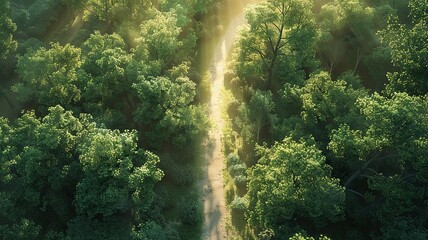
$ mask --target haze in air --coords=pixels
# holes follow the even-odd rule
[[[86,239],[184,240],[201,239],[288,239],[292,240],[365,239],[427,239],[428,119],[428,5],[426,0],[156,0],[0,0],[0,239]]]

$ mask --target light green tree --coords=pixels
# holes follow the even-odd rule
[[[344,75],[333,81],[327,71],[312,75],[306,82],[304,87],[300,91],[300,98],[302,102],[302,107],[301,116],[305,123],[305,128],[316,137],[317,141],[328,142],[328,136],[331,130],[344,123],[357,127],[361,122],[361,117],[358,110],[355,106],[357,99],[368,95],[367,90],[365,90],[357,77],[350,73]]]
[[[208,125],[208,120],[205,116],[203,107],[192,105],[196,94],[196,85],[186,77],[181,76],[173,80],[165,77],[160,77],[147,79],[140,77],[138,82],[133,86],[141,103],[135,112],[135,118],[137,123],[141,125],[145,131],[144,133],[149,143],[153,146],[159,147],[163,141],[167,140],[177,145],[182,145],[192,140],[206,132]]]
[[[297,218],[309,218],[316,224],[325,223],[329,221],[334,222],[342,219],[344,215],[344,208],[345,194],[344,190],[340,185],[338,179],[331,178],[331,167],[325,163],[325,158],[315,146],[302,141],[298,142],[286,137],[282,142],[277,142],[270,148],[261,147],[258,151],[260,158],[257,164],[249,170],[249,179],[247,196],[249,204],[246,214],[252,227],[260,232],[271,228],[277,238],[286,237],[293,226],[292,219]]]
[[[82,44],[82,71],[79,80],[79,86],[82,91],[82,97],[83,107],[85,111],[90,113],[99,120],[109,126],[117,127],[126,126],[127,117],[126,114],[130,115],[134,108],[134,102],[131,92],[132,80],[128,76],[128,68],[132,59],[130,54],[125,51],[126,46],[122,38],[116,34],[107,34],[103,35],[96,31]]]
[[[136,49],[135,56],[136,59],[144,62],[141,64],[150,65],[153,70],[149,71],[148,76],[158,76],[164,73],[164,71],[181,62],[177,55],[178,50],[184,45],[179,36],[181,32],[181,28],[177,26],[177,17],[174,11],[171,12],[157,12],[154,18],[144,22],[141,26],[141,30],[140,34],[139,43]]]
[[[52,43],[50,49],[41,48],[35,51],[31,51],[18,59],[17,70],[19,76],[22,81],[13,86],[13,91],[17,93],[19,100],[25,103],[31,102],[44,107],[53,106],[59,104],[63,106],[69,106],[80,101],[81,90],[76,86],[78,77],[78,70],[82,64],[81,59],[81,50],[69,44],[62,46],[57,43]]]
[[[245,75],[242,76],[238,73],[253,69],[257,71],[261,71],[265,81],[264,86],[267,89],[272,89],[273,85],[287,81],[295,81],[302,80],[305,74],[304,69],[314,67],[315,43],[318,34],[312,22],[311,5],[309,1],[291,0],[270,0],[253,6],[247,11],[246,16],[249,27],[241,36],[239,47],[239,52],[235,58],[235,62],[238,75],[242,80],[245,80]],[[256,70],[257,68],[261,68],[261,70]],[[254,64],[250,63],[255,60]]]

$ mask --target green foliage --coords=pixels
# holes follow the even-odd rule
[[[9,0],[0,0],[0,60],[4,59],[8,56],[9,52],[13,52],[17,47],[17,43],[13,38],[12,34],[16,29],[16,25],[12,20],[10,17],[10,13]]]
[[[264,131],[264,129],[268,129],[275,123],[276,119],[274,112],[274,108],[275,106],[272,99],[272,93],[269,91],[256,90],[251,92],[251,97],[248,103],[243,103],[239,106],[238,111],[238,115],[235,119],[235,124],[238,128],[243,139],[243,152],[250,155],[254,152],[255,145],[259,143],[266,138],[262,135],[269,135],[269,132]],[[252,160],[244,156],[245,162],[249,165],[253,165]]]
[[[152,78],[148,80],[139,77],[139,82],[133,85],[141,102],[135,113],[136,121],[144,126],[149,126],[152,128],[144,134],[152,146],[157,147],[164,141],[168,140],[178,146],[182,146],[196,139],[208,130],[208,120],[204,112],[204,107],[200,106],[191,105],[195,96],[195,84],[186,77],[181,76],[173,80],[164,77]]]
[[[347,167],[351,173],[345,183],[346,189],[355,188],[365,183],[369,188],[363,192],[366,203],[362,207],[369,205],[371,210],[366,213],[357,206],[350,206],[356,214],[351,214],[349,218],[359,218],[358,214],[367,214],[371,221],[381,226],[382,231],[392,231],[388,226],[395,223],[397,219],[411,215],[413,220],[419,223],[423,223],[427,220],[413,213],[418,208],[418,202],[426,198],[425,190],[427,162],[426,158],[428,141],[427,140],[428,126],[426,121],[427,115],[427,102],[425,97],[412,97],[405,93],[398,93],[389,98],[376,94],[358,100],[358,105],[367,127],[363,130],[355,130],[345,125],[332,132],[331,140],[329,147],[338,158],[346,161]],[[361,194],[352,190],[352,193]],[[416,227],[415,232],[420,231]]]
[[[177,185],[181,186],[194,184],[197,179],[197,175],[195,170],[189,167],[181,166],[179,165],[175,165],[173,170],[172,171],[171,175]]]
[[[428,236],[428,232],[426,228],[422,226],[420,222],[418,222],[411,218],[396,218],[393,224],[389,224],[382,228],[382,232],[381,236],[377,236],[373,239],[383,239],[387,240],[398,239],[409,240],[413,239],[418,240],[426,239]]]
[[[305,232],[301,233],[297,233],[288,239],[291,240],[315,240],[316,238],[308,236]],[[331,239],[325,236],[321,235],[318,239],[319,240],[331,240]]]
[[[22,219],[21,221],[15,224],[7,226],[8,225],[0,225],[0,236],[2,236],[2,239],[7,240],[17,240],[36,239],[39,234],[40,230],[40,226],[36,225],[34,222],[30,221],[27,219]]]
[[[127,87],[129,88],[130,84],[126,82],[126,69],[131,60],[129,55],[125,52],[125,44],[122,38],[118,34],[105,35],[101,35],[99,31],[95,31],[82,45],[83,59],[83,63],[82,67],[89,76],[88,77],[83,84],[82,89],[86,89],[83,95],[87,102],[100,102],[104,104],[108,104],[112,102],[118,97],[124,94]]]
[[[92,16],[108,25],[108,27],[122,23],[126,21],[133,21],[140,22],[148,17],[152,15],[153,8],[152,3],[156,3],[158,1],[142,0],[82,0],[74,0],[74,6],[83,7],[84,11],[84,18],[86,21],[90,21]]]
[[[235,197],[231,203],[230,204],[230,208],[233,210],[246,210],[247,206],[247,203],[245,198],[243,197],[239,197],[235,196]]]
[[[168,69],[175,63],[179,63],[180,62],[176,55],[180,47],[183,47],[183,42],[178,38],[181,31],[181,28],[177,26],[177,15],[173,12],[157,12],[155,17],[145,22],[141,26],[140,41],[136,49],[136,53],[137,58],[146,61],[144,64],[148,63],[152,70],[148,72],[159,74]],[[149,74],[152,76],[158,76],[155,74]]]
[[[203,215],[203,210],[199,202],[193,199],[187,201],[182,204],[182,222],[188,225],[193,225],[197,224],[202,221]]]
[[[105,35],[101,35],[98,30],[83,43],[82,48],[83,60],[82,69],[79,80],[79,85],[82,90],[82,94],[83,110],[89,112],[101,122],[109,126],[117,127],[126,126],[127,118],[125,114],[133,109],[134,103],[130,95],[131,81],[128,77],[128,68],[131,61],[131,55],[124,50],[126,46],[122,38],[118,34]]]
[[[344,123],[357,127],[361,124],[361,120],[355,105],[358,98],[366,96],[367,92],[362,88],[357,77],[350,75],[343,76],[343,80],[339,79],[335,81],[332,80],[328,73],[323,72],[314,75],[307,80],[305,86],[301,89],[301,93],[300,97],[302,102],[302,108],[301,115],[306,125],[310,129],[314,129],[312,131],[317,140],[327,139],[329,132],[333,129]],[[318,133],[317,134],[317,130],[322,132]]]
[[[247,10],[246,17],[250,28],[244,30],[241,36],[238,47],[235,54],[234,61],[236,74],[246,85],[264,87],[264,89],[278,89],[278,83],[291,82],[300,82],[303,78],[304,73],[302,68],[310,68],[314,67],[315,41],[317,37],[317,32],[312,22],[310,9],[312,4],[308,1],[292,0],[271,0],[255,5]]]
[[[149,221],[139,226],[138,231],[134,231],[132,237],[132,239],[139,240],[148,240],[152,239],[167,240],[178,240],[180,239],[176,232],[172,229],[169,227],[164,228],[156,223],[157,222]]]
[[[404,91],[412,95],[425,95],[428,91],[428,84],[426,80],[428,65],[428,24],[427,20],[428,12],[426,2],[422,0],[411,0],[409,3],[410,11],[410,15],[412,22],[409,27],[403,24],[399,24],[397,19],[393,19],[388,23],[388,28],[381,32],[382,42],[386,43],[391,49],[392,61],[393,65],[398,68],[397,72],[388,73],[389,82],[386,88],[386,92],[391,95],[395,92],[400,92]]]
[[[236,153],[230,153],[227,157],[226,161],[227,165],[227,167],[229,167],[240,164],[241,163],[239,155]]]
[[[279,233],[289,227],[293,225],[291,219],[304,217],[310,219],[318,225],[327,221],[334,222],[343,219],[345,197],[344,190],[339,184],[338,179],[331,178],[331,167],[325,163],[325,158],[315,146],[307,144],[303,142],[297,142],[289,138],[285,138],[282,142],[276,143],[270,148],[260,148],[258,152],[260,159],[256,165],[249,172],[248,194],[247,195],[249,202],[247,213],[250,224],[259,231],[269,228]]]
[[[57,43],[52,43],[50,49],[41,48],[35,51],[31,51],[18,59],[17,70],[22,82],[18,83],[13,87],[13,91],[17,93],[19,100],[25,103],[34,102],[40,106],[53,106],[59,104],[63,106],[68,106],[79,101],[81,92],[76,85],[78,77],[78,70],[81,65],[81,50],[68,44],[63,47]]]
[[[19,239],[55,238],[66,233],[65,229],[69,228],[68,235],[74,239],[85,239],[114,238],[107,232],[102,232],[102,229],[111,229],[115,224],[115,234],[116,238],[126,238],[130,233],[129,225],[146,220],[145,215],[152,203],[154,184],[162,179],[163,173],[155,166],[159,161],[158,157],[137,147],[136,140],[136,132],[126,132],[97,128],[88,115],[83,115],[79,118],[75,118],[72,113],[57,106],[49,108],[49,114],[42,118],[37,118],[33,112],[26,113],[12,126],[2,119],[0,128],[3,136],[0,142],[0,166],[2,205],[8,208],[0,213],[0,218],[8,221],[1,223],[1,231],[7,236],[15,236]],[[16,229],[10,232],[5,229]]]

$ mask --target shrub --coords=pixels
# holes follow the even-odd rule
[[[244,164],[237,164],[239,165],[234,165],[229,167],[229,169],[228,169],[231,176],[234,177],[242,175],[245,176],[245,172],[247,168],[246,167]]]
[[[245,210],[247,206],[247,203],[244,197],[235,196],[234,200],[231,202],[230,206],[232,210]]]
[[[239,155],[236,153],[230,153],[227,157],[227,166],[228,168],[234,165],[240,164],[241,163]]]
[[[202,208],[200,203],[194,200],[191,200],[183,204],[182,222],[185,224],[191,225],[195,225],[201,221],[203,217],[203,215]]]
[[[173,178],[176,183],[183,186],[185,185],[189,185],[195,182],[197,178],[197,174],[196,174],[195,170],[189,167],[182,167],[177,165],[176,168],[173,173]]]
[[[234,182],[237,187],[242,188],[246,187],[247,180],[246,176],[242,175],[238,175],[240,176],[236,176],[233,178]]]

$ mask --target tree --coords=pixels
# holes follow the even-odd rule
[[[258,145],[260,138],[260,133],[265,126],[271,124],[275,121],[275,117],[273,113],[274,109],[274,104],[272,100],[272,92],[268,91],[255,90],[248,104],[244,103],[238,108],[239,114],[240,119],[238,120],[241,129],[249,127],[253,127],[252,134],[255,138],[254,140]]]
[[[409,3],[411,23],[410,26],[398,23],[397,19],[392,19],[389,23],[387,29],[381,32],[381,36],[382,42],[388,45],[391,49],[392,63],[398,70],[387,75],[389,81],[386,87],[386,91],[389,95],[395,92],[406,92],[412,95],[425,95],[428,91],[428,83],[426,80],[428,65],[428,24],[427,20],[428,12],[426,2],[422,0],[411,0]]]
[[[147,80],[141,76],[138,82],[133,86],[141,103],[135,112],[135,118],[137,123],[143,126],[146,131],[144,133],[149,143],[154,147],[159,147],[163,141],[168,140],[177,145],[182,146],[207,131],[208,121],[204,113],[204,107],[191,105],[196,94],[195,83],[191,81],[186,77],[181,76],[173,80],[163,77],[152,78]]]
[[[357,99],[367,95],[367,91],[365,90],[357,77],[350,73],[345,74],[334,81],[327,72],[321,72],[312,76],[307,81],[304,87],[301,89],[300,96],[302,103],[302,109],[301,114],[302,118],[305,122],[305,128],[316,137],[317,140],[324,143],[328,142],[328,136],[331,130],[335,129],[341,124],[346,123],[356,127],[362,122],[358,110],[355,106]]]
[[[116,16],[114,13],[115,8],[114,8],[119,1],[117,0],[86,0],[88,1],[83,4],[87,6],[85,9],[85,15],[87,19],[89,15],[94,15],[100,20],[104,21],[108,24],[111,24]]]
[[[344,177],[344,186],[349,194],[348,201],[350,212],[349,219],[359,219],[360,222],[371,221],[383,231],[390,231],[388,226],[396,223],[397,219],[409,216],[418,224],[426,224],[426,219],[414,212],[426,211],[426,205],[419,202],[426,198],[426,194],[418,194],[426,191],[428,162],[426,157],[428,142],[427,136],[428,132],[427,115],[428,103],[425,97],[410,96],[405,93],[396,93],[390,98],[384,97],[377,94],[359,99],[356,105],[364,117],[365,127],[361,129],[353,129],[345,124],[332,132],[329,148],[339,160],[344,161],[348,168],[341,170],[347,173]],[[380,230],[375,228],[371,230],[376,234]]]
[[[345,60],[349,61],[352,70],[355,74],[361,61],[371,50],[378,40],[373,38],[374,34],[373,18],[375,13],[374,9],[357,0],[348,1],[336,0],[322,6],[319,16],[320,27],[323,35],[319,44],[322,56],[326,59],[329,72],[331,75],[338,64]],[[347,59],[342,57],[350,54],[355,57],[353,64]]]
[[[108,126],[112,126],[116,127],[126,125],[127,115],[130,115],[134,109],[134,101],[131,94],[132,79],[128,78],[128,70],[131,60],[131,55],[125,51],[125,44],[122,38],[116,34],[111,34],[101,35],[99,31],[95,31],[82,45],[83,62],[82,67],[83,71],[79,80],[79,85],[82,90],[82,100],[85,111],[89,112]]]
[[[246,14],[249,26],[248,31],[241,36],[240,47],[241,52],[235,60],[238,64],[237,68],[244,64],[244,68],[247,61],[253,61],[255,57],[259,63],[261,61],[263,74],[266,80],[265,85],[265,89],[271,89],[273,83],[277,84],[286,81],[297,81],[296,79],[303,79],[304,74],[303,69],[312,67],[313,59],[315,52],[315,41],[317,37],[317,33],[311,21],[310,3],[308,1],[292,0],[272,0],[263,2],[250,8]]]
[[[37,118],[33,112],[25,113],[13,126],[1,118],[0,125],[2,136],[0,140],[0,191],[2,206],[8,208],[0,213],[0,233],[6,235],[5,239],[11,239],[19,233],[21,239],[61,239],[67,236],[74,239],[95,239],[97,235],[104,239],[111,238],[103,229],[115,229],[115,236],[119,238],[130,238],[132,227],[149,219],[148,210],[152,205],[154,184],[162,178],[163,174],[156,166],[159,161],[158,156],[137,147],[136,132],[122,132],[99,128],[93,123],[89,115],[83,115],[76,119],[71,113],[58,106],[49,108],[49,113],[43,118]],[[17,229],[16,233],[6,230]]]
[[[22,81],[13,86],[13,91],[17,93],[19,100],[25,103],[34,102],[38,105],[46,107],[58,104],[66,106],[79,102],[81,90],[75,85],[78,78],[78,70],[81,65],[81,50],[68,44],[63,47],[57,43],[52,43],[50,49],[41,48],[35,51],[31,51],[18,59],[17,71]]]
[[[270,91],[266,92],[255,90],[255,91],[250,101],[248,106],[250,111],[250,121],[254,122],[256,127],[256,142],[258,145],[260,137],[260,133],[263,127],[274,122],[274,117],[273,113],[274,108],[274,104],[272,100],[272,94]]]
[[[274,111],[275,104],[272,99],[272,94],[270,91],[252,90],[252,95],[248,103],[243,103],[237,108],[238,116],[235,117],[234,122],[239,132],[240,137],[242,137],[242,151],[246,156],[243,157],[248,165],[253,165],[254,150],[256,144],[259,144],[264,141],[269,141],[269,137],[271,133],[272,126],[275,124],[276,118]]]
[[[258,151],[260,158],[257,164],[249,170],[248,196],[249,205],[246,214],[251,225],[259,232],[268,229],[272,229],[276,238],[280,239],[289,236],[291,228],[296,227],[292,220],[296,218],[310,218],[316,225],[330,221],[334,222],[343,218],[345,197],[344,190],[340,185],[338,179],[331,178],[331,167],[325,163],[325,158],[315,146],[302,141],[298,142],[286,137],[282,142],[277,142],[270,148],[261,147]]]
[[[85,13],[85,17],[87,20],[90,16],[94,16],[100,20],[105,22],[107,26],[112,27],[112,24],[118,23],[125,20],[134,20],[140,22],[144,18],[151,15],[149,12],[151,10],[153,1],[149,0],[84,0],[80,2],[80,6],[84,7]],[[74,0],[74,1],[79,3],[79,0]]]
[[[147,72],[149,72],[148,76],[159,76],[166,70],[172,67],[176,63],[181,63],[180,59],[175,55],[183,44],[179,37],[181,32],[181,28],[177,26],[177,17],[174,11],[171,12],[157,12],[154,18],[144,22],[141,26],[141,36],[139,44],[136,49],[136,59],[152,66],[152,70]]]
[[[297,233],[290,238],[288,239],[291,240],[315,240],[315,238],[313,237],[308,236],[305,232],[301,233]],[[325,236],[321,235],[318,239],[319,240],[329,240],[331,239]]]
[[[9,52],[16,50],[17,47],[17,43],[14,39],[13,41],[13,37],[12,33],[16,30],[16,26],[14,22],[9,18],[10,12],[9,1],[7,0],[0,0],[0,60],[4,59],[8,56]]]

